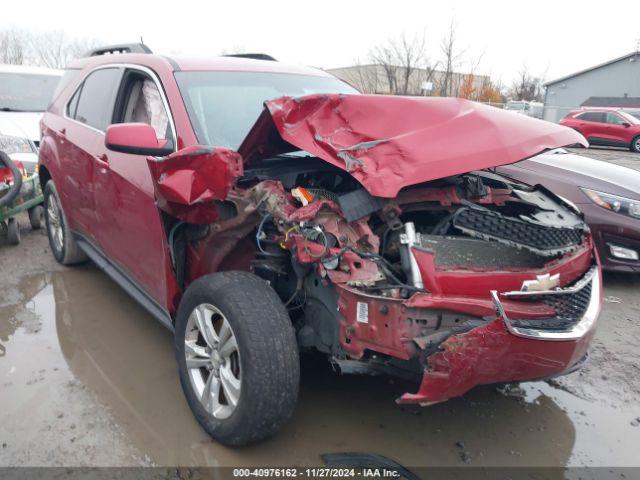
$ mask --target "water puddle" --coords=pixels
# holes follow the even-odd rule
[[[276,438],[255,446],[234,450],[217,445],[197,425],[184,401],[176,373],[171,334],[157,323],[98,270],[85,268],[27,277],[0,304],[0,441],[7,445],[0,449],[0,463],[100,465],[146,464],[167,465],[321,465],[321,453],[355,451],[383,454],[407,466],[473,465],[534,466],[595,465],[620,466],[637,464],[637,446],[640,442],[640,427],[631,425],[640,414],[637,404],[616,406],[616,401],[587,401],[544,382],[523,384],[515,396],[499,392],[494,386],[478,388],[462,398],[428,408],[399,408],[392,400],[406,387],[384,378],[336,376],[324,363],[311,358],[304,361],[300,398],[294,419]]]

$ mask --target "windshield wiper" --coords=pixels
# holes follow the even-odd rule
[[[0,111],[7,112],[24,112],[25,110],[10,108],[12,107],[0,107]]]

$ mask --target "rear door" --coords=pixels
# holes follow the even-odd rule
[[[100,154],[105,166],[97,170],[94,197],[100,245],[109,258],[113,262],[161,306],[167,307],[167,254],[164,227],[155,201],[154,188],[146,157],[107,150],[103,141],[100,146]],[[127,67],[124,71],[115,104],[112,123],[123,123],[140,122],[150,124],[155,129],[157,137],[166,139],[171,145],[175,145],[175,131],[164,92],[159,81],[153,72],[143,67]]]
[[[122,73],[122,69],[114,67],[96,69],[87,75],[67,104],[65,114],[68,120],[60,130],[55,132],[58,145],[63,173],[62,183],[63,201],[68,203],[64,207],[69,214],[70,227],[74,230],[96,240],[96,225],[97,219],[94,199],[96,171],[101,168],[105,129],[110,122],[116,94]]]
[[[577,123],[576,128],[593,144],[601,144],[606,136],[605,112],[600,112],[593,111],[582,113],[576,116]]]

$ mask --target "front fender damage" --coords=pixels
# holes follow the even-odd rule
[[[148,163],[155,189],[156,201],[159,208],[174,217],[187,222],[197,224],[207,224],[215,221],[220,217],[213,200],[224,200],[235,183],[236,179],[243,174],[242,157],[231,149],[194,146],[182,149],[164,158],[149,158]]]

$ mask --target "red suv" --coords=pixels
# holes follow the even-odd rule
[[[515,183],[489,170],[561,146],[585,141],[571,129],[460,99],[363,95],[321,70],[288,66],[268,59],[224,58],[197,60],[133,53],[104,55],[106,48],[71,65],[60,93],[43,119],[39,174],[45,191],[47,229],[54,257],[66,266],[90,258],[174,333],[179,377],[189,406],[204,429],[225,445],[242,445],[273,435],[291,417],[299,388],[299,351],[318,351],[345,374],[393,374],[416,381],[416,393],[404,393],[397,402],[428,405],[461,395],[478,384],[538,379],[567,373],[579,367],[587,353],[601,303],[601,277],[591,235],[578,210],[546,189]],[[139,46],[121,46],[112,50],[142,50]]]
[[[584,109],[572,112],[561,120],[560,124],[574,129],[579,132],[593,145],[609,146],[629,148],[633,151],[640,152],[640,120],[624,110],[616,109],[597,108],[599,109]]]

